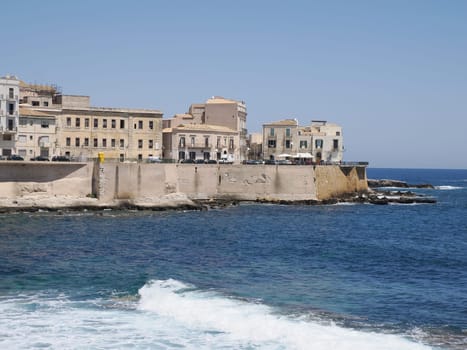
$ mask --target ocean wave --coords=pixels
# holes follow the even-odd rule
[[[441,185],[439,186],[435,186],[435,189],[440,190],[456,190],[463,189],[463,187],[455,186],[445,185]]]
[[[150,281],[139,290],[140,299],[138,309],[142,311],[151,312],[178,327],[189,329],[193,332],[209,334],[210,342],[219,346],[237,348],[246,346],[263,348],[310,349],[351,349],[428,349],[424,345],[413,342],[401,336],[353,330],[333,325],[325,325],[299,317],[293,317],[276,314],[272,308],[260,303],[230,298],[212,291],[197,290],[194,286],[172,279]]]

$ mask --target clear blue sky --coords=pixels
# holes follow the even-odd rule
[[[332,121],[344,126],[345,160],[367,160],[375,167],[467,168],[467,1],[396,0],[378,1],[220,1],[118,1],[119,0],[41,1],[6,1],[2,4],[0,74],[12,73],[29,82],[54,83],[62,87],[64,93],[90,95],[94,106],[153,108],[163,110],[165,118],[186,111],[191,103],[203,102],[213,94],[243,100],[247,103],[249,132],[260,131],[263,123],[288,118],[296,118],[304,125],[315,119]]]

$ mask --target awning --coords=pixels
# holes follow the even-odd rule
[[[293,157],[296,158],[314,158],[312,157],[314,156],[309,153],[298,153]]]
[[[291,156],[293,155],[287,154],[283,153],[285,154],[280,154],[276,157],[281,158],[293,157]]]

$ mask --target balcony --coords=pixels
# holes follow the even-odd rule
[[[202,143],[196,143],[192,144],[190,143],[185,146],[189,149],[210,149],[214,146],[211,144],[207,144],[207,146],[204,142]],[[181,147],[179,148],[184,148],[182,147]]]
[[[6,127],[0,126],[0,132],[4,134],[13,134],[17,132],[17,127]]]

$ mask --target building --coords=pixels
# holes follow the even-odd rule
[[[164,148],[163,157],[178,161],[185,159],[212,159],[239,162],[246,159],[247,153],[246,104],[242,102],[221,97],[212,97],[203,104],[192,104],[187,113],[177,114],[172,118],[164,121]]]
[[[239,141],[239,133],[229,128],[215,125],[199,124],[183,124],[170,128],[163,129],[164,141],[164,158],[171,159],[179,161],[187,159],[198,160],[223,160],[233,162],[235,151],[238,147]]]
[[[19,84],[20,82],[16,77],[8,75],[0,78],[0,151],[1,156],[6,157],[16,153],[16,148],[15,148],[17,129],[19,122]]]
[[[263,135],[260,133],[251,133],[248,137],[248,143],[247,141],[248,149],[247,147],[248,153],[247,158],[250,160],[259,160],[263,159],[263,149],[262,151],[263,143]]]
[[[263,126],[263,155],[264,159],[291,159],[298,160],[305,163],[313,162],[318,163],[322,161],[327,162],[341,162],[343,158],[343,143],[342,128],[338,125],[324,121],[312,121],[311,126],[299,126],[297,119],[286,119],[281,121],[265,124]]]
[[[49,114],[23,107],[20,107],[19,112],[20,113],[19,122],[16,145],[16,153],[26,159],[31,159],[39,156],[48,158],[52,155],[57,153],[56,149],[57,145],[56,136],[56,118],[53,114]]]
[[[56,134],[53,146],[49,148],[49,155],[63,155],[75,160],[85,160],[95,158],[101,151],[106,159],[131,160],[141,161],[153,157],[160,157],[162,153],[162,112],[156,110],[94,107],[90,106],[90,97],[78,95],[63,95],[55,86],[46,86],[21,82],[20,87],[20,97],[21,105],[28,114],[24,117],[31,117],[31,111],[55,117],[55,125]],[[43,148],[41,154],[46,152]],[[36,115],[37,119],[42,115]],[[32,151],[29,147],[27,152]]]

